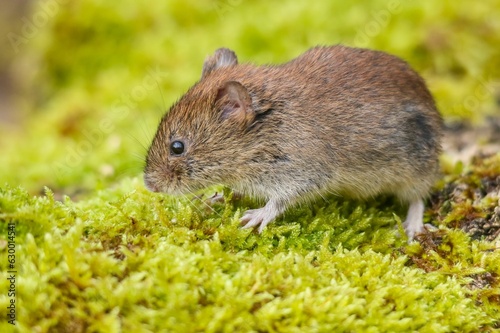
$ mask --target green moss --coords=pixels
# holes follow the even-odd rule
[[[427,0],[416,3],[376,1],[336,2],[258,1],[155,1],[147,5],[128,0],[117,4],[91,0],[66,3],[11,60],[13,73],[19,77],[23,88],[18,108],[29,116],[19,128],[1,124],[0,151],[0,256],[7,259],[9,222],[16,225],[17,329],[22,332],[260,332],[488,332],[500,328],[499,251],[495,227],[500,189],[500,155],[479,157],[467,165],[451,163],[443,156],[444,175],[429,202],[426,220],[439,228],[409,245],[395,234],[406,209],[390,198],[377,198],[368,202],[347,201],[332,197],[292,209],[259,234],[239,228],[239,218],[246,209],[260,205],[248,198],[235,198],[227,188],[204,189],[196,198],[166,196],[147,192],[140,177],[145,152],[161,115],[199,77],[204,57],[221,45],[235,49],[241,61],[264,63],[288,61],[313,45],[338,43],[380,49],[402,56],[425,77],[447,122],[462,120],[478,122],[497,112],[493,82],[499,79],[499,0],[460,4]],[[8,290],[7,260],[1,259],[0,290]],[[214,202],[208,197],[215,191],[224,193],[225,202]],[[10,298],[1,292],[0,307],[5,310]],[[0,324],[2,333],[14,330],[4,319]],[[40,3],[33,4],[33,14],[40,10]]]
[[[235,211],[230,203],[205,211],[202,203],[147,193],[138,179],[122,182],[120,189],[100,191],[91,199],[75,203],[69,200],[61,203],[48,196],[33,198],[20,189],[6,188],[1,193],[2,222],[14,221],[17,229],[18,283],[18,324],[22,331],[116,331],[204,331],[372,331],[473,332],[491,325],[497,308],[490,304],[477,305],[467,293],[480,297],[493,289],[474,292],[463,286],[468,275],[488,272],[498,275],[498,253],[480,252],[487,248],[485,244],[470,245],[463,234],[449,233],[450,241],[470,250],[463,254],[455,248],[446,260],[457,264],[429,273],[409,264],[408,258],[390,250],[394,240],[393,222],[379,227],[377,221],[390,221],[390,212],[376,213],[374,208],[361,209],[354,203],[328,205],[309,226],[298,218],[296,223],[280,222],[273,224],[261,235],[238,228],[239,209]],[[360,236],[339,231],[349,218],[352,230],[366,230]],[[370,249],[372,240],[384,239],[385,234],[384,253]],[[311,210],[295,209],[289,216],[291,221]],[[480,269],[466,271],[459,268],[463,260]],[[414,257],[419,250],[419,244],[413,244],[406,250]],[[42,217],[35,220],[41,225],[30,224],[32,214]],[[9,299],[1,295],[0,306],[5,307]],[[341,241],[352,246],[350,250],[340,246]],[[369,228],[364,217],[376,223]],[[1,322],[3,332],[9,325]],[[13,205],[21,208],[12,212]]]

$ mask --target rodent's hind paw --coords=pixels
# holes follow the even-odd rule
[[[258,209],[247,210],[243,216],[240,220],[241,224],[243,225],[243,229],[253,228],[254,227],[259,226],[258,231],[261,234],[263,230],[276,216],[275,212],[270,212],[266,204],[265,207]]]
[[[422,200],[416,200],[412,202],[411,201],[408,211],[407,217],[403,225],[405,232],[408,237],[408,241],[412,241],[416,235],[422,233],[424,230],[423,220],[424,204]]]
[[[404,227],[405,232],[408,238],[409,243],[410,242],[414,240],[415,236],[423,232],[424,230],[423,226],[417,225],[406,224]]]

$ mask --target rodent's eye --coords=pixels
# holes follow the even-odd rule
[[[170,146],[170,150],[173,155],[179,155],[183,153],[184,151],[184,143],[180,141],[173,141]]]

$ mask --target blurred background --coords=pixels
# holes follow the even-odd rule
[[[449,135],[445,144],[446,153],[473,155],[478,146],[489,146],[491,150],[498,149],[500,121],[500,0],[487,0],[479,2],[378,0],[337,1],[255,0],[168,0],[144,2],[125,0],[118,2],[91,0],[62,0],[20,1],[0,2],[0,26],[2,38],[0,64],[0,184],[20,185],[34,193],[40,193],[46,185],[58,195],[82,196],[92,191],[117,184],[122,177],[140,176],[145,153],[161,116],[177,98],[199,79],[204,58],[221,45],[235,50],[241,62],[276,63],[287,61],[315,45],[341,44],[382,50],[404,58],[425,78],[446,121]]]

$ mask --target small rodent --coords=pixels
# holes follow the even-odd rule
[[[263,208],[246,211],[241,220],[246,228],[259,226],[259,233],[270,222],[292,205],[330,193],[357,198],[368,198],[383,194],[394,195],[409,206],[404,228],[410,239],[423,230],[424,199],[429,193],[438,173],[442,119],[436,108],[433,98],[424,81],[405,61],[383,52],[337,45],[324,47],[315,47],[285,64],[257,66],[252,64],[239,64],[235,52],[222,47],[204,61],[201,79],[171,107],[162,119],[147,155],[144,178],[147,188],[154,192],[184,193],[215,184],[224,184],[244,193],[268,200]]]

